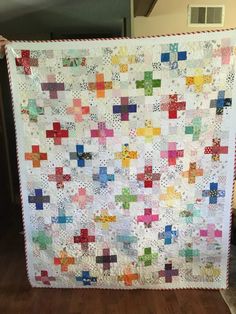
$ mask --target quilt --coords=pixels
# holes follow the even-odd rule
[[[26,256],[28,277],[32,287],[134,289],[227,288],[228,259],[235,144],[235,80],[236,30],[221,31],[131,39],[47,41],[43,42],[13,42],[7,45],[7,60],[12,94],[17,143],[17,150],[23,212]]]

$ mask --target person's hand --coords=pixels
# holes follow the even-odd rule
[[[8,40],[1,35],[0,36],[0,58],[3,58],[5,55],[5,46],[8,42]]]

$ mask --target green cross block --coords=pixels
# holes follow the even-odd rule
[[[199,140],[199,137],[201,132],[201,128],[202,124],[201,126],[202,121],[201,117],[195,117],[192,121],[192,125],[190,126],[186,126],[185,129],[185,134],[192,134],[193,136],[193,141]]]
[[[158,253],[152,253],[152,251],[150,247],[148,248],[144,248],[144,255],[140,256],[139,256],[138,260],[141,262],[144,262],[144,266],[148,266],[152,265],[152,261],[158,257]]]
[[[161,87],[161,80],[159,79],[153,79],[153,72],[151,71],[148,71],[144,72],[144,80],[139,81],[136,81],[136,88],[144,88],[145,94],[145,96],[152,96],[153,94],[153,88]]]
[[[71,58],[67,57],[63,57],[65,58],[62,58],[62,61],[63,67],[75,67],[82,66],[86,64],[86,59],[82,57],[78,58],[78,57]]]
[[[183,211],[180,212],[180,217],[184,217],[185,218],[185,222],[188,224],[193,223],[193,218],[196,217],[200,217],[200,211],[199,209],[195,209],[195,208],[194,204],[187,204],[187,209]]]
[[[46,250],[48,245],[51,245],[52,243],[52,238],[46,235],[47,234],[43,231],[39,231],[38,233],[32,236],[32,239],[33,243],[37,243],[39,244],[39,248],[42,250]]]
[[[118,202],[122,202],[122,205],[124,209],[129,209],[130,207],[130,203],[132,202],[136,202],[137,200],[137,195],[131,195],[130,192],[129,188],[123,188],[122,191],[122,195],[116,195],[115,197],[115,201]]]
[[[193,257],[195,256],[199,256],[199,250],[197,249],[193,250],[192,247],[192,245],[188,245],[187,244],[186,249],[183,249],[179,251],[179,256],[184,257],[185,257],[185,261],[187,262],[191,262],[193,261]]]
[[[21,105],[21,109],[23,113],[26,110],[29,116],[30,121],[38,122],[37,121],[38,115],[40,115],[44,114],[44,108],[40,107],[37,106],[36,101],[35,99],[30,99],[28,100],[28,104],[27,106],[23,105]]]

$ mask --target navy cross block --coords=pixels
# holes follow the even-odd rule
[[[50,196],[46,195],[44,197],[42,190],[43,189],[35,189],[35,196],[28,196],[28,202],[31,203],[35,203],[36,209],[37,210],[43,210],[44,203],[50,203]]]
[[[90,286],[92,282],[93,283],[96,283],[97,281],[97,277],[91,277],[89,271],[82,271],[82,276],[80,276],[76,277],[76,281],[82,282],[84,286]]]
[[[209,204],[217,204],[219,196],[220,197],[225,197],[225,191],[223,190],[218,190],[218,183],[216,183],[212,182],[211,184],[210,182],[210,190],[203,190],[202,192],[202,196],[205,197],[209,197]]]

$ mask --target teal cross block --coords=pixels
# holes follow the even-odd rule
[[[153,88],[156,88],[161,87],[161,80],[159,79],[153,79],[153,72],[151,71],[147,71],[145,72],[144,73],[144,80],[139,81],[141,80],[136,81],[136,88],[138,89],[143,88],[145,93],[145,96],[152,96],[153,94]]]
[[[180,217],[183,217],[186,223],[188,224],[193,223],[193,221],[195,217],[199,217],[201,216],[200,214],[200,210],[195,208],[195,205],[193,204],[187,204],[187,206],[186,210],[181,211],[180,213]]]
[[[185,134],[191,134],[193,135],[192,140],[195,141],[199,140],[199,139],[201,132],[202,121],[201,117],[195,117],[192,121],[192,125],[188,126],[185,127]]]
[[[34,99],[29,99],[28,101],[28,105],[26,106],[22,105],[21,108],[22,112],[24,113],[26,111],[28,113],[30,121],[38,122],[37,121],[38,115],[43,115],[44,113],[44,108],[42,107],[37,106],[36,100]]]
[[[35,243],[39,245],[40,250],[46,250],[48,246],[52,244],[52,237],[48,236],[45,232],[45,231],[41,230],[43,231],[38,231],[37,233],[33,234],[32,239],[33,243]]]
[[[187,245],[185,249],[179,250],[179,256],[184,257],[185,257],[185,261],[188,262],[193,262],[193,257],[199,256],[199,250],[197,249],[193,249],[191,244]]]
[[[140,255],[138,259],[139,261],[144,263],[144,266],[150,266],[152,265],[152,261],[156,259],[158,257],[158,253],[152,253],[152,251],[151,247],[147,247],[149,248],[144,248],[144,255],[141,256]]]
[[[58,208],[58,216],[52,216],[51,219],[52,224],[59,224],[59,225],[62,229],[66,229],[66,224],[71,223],[73,223],[73,216],[67,216],[65,212],[65,208],[64,207],[60,205]]]
[[[124,235],[120,234],[122,235],[117,235],[116,240],[118,242],[119,242],[123,243],[123,247],[124,249],[128,249],[130,248],[132,243],[137,243],[137,238],[136,236],[128,235]]]
[[[120,234],[116,236],[116,241],[120,243],[123,243],[123,248],[120,250],[122,251],[133,259],[136,258],[137,254],[138,254],[137,250],[132,247],[132,243],[133,244],[137,243],[138,239],[136,236],[124,234]]]

